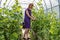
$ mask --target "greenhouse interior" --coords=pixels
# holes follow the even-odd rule
[[[0,0],[0,40],[60,40],[60,0]],[[23,38],[24,35],[26,35],[26,39]],[[32,13],[32,15],[35,17],[33,17],[29,14]],[[31,38],[27,39],[29,35],[29,37]],[[31,22],[30,20],[31,18]],[[23,28],[24,27],[26,28]]]

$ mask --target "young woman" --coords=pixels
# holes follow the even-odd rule
[[[28,35],[30,27],[30,20],[35,20],[34,16],[32,15],[31,11],[33,7],[33,3],[30,3],[28,7],[25,11],[24,21],[24,25],[23,28],[25,28],[24,37],[26,39],[28,39]]]

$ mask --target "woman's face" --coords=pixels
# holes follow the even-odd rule
[[[33,4],[30,4],[29,7],[31,10],[33,8]]]
[[[31,10],[33,7],[33,5],[30,5]]]

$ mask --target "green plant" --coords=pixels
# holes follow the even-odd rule
[[[55,12],[51,13],[52,12],[44,13],[43,7],[39,7],[41,8],[36,11],[36,9],[33,9],[32,12],[33,14],[36,18],[36,20],[31,22],[31,24],[32,28],[31,26],[32,29],[35,33],[35,40],[60,40],[60,36],[59,38],[60,34],[60,31],[59,33],[60,27],[60,20],[59,22],[60,19],[56,18],[56,13]]]
[[[21,29],[22,16],[21,6],[18,6],[17,2],[15,2],[17,3],[12,6],[12,10],[7,9],[7,7],[1,8],[0,9],[0,40],[17,40],[19,35],[21,34],[20,28]],[[6,1],[4,4],[4,7],[5,5],[7,1],[7,0]]]

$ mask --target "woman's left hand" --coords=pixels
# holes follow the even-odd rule
[[[33,17],[34,20],[37,20],[35,19],[37,18]]]

